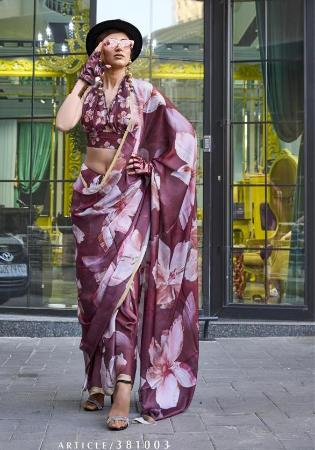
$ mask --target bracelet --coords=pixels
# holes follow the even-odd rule
[[[78,94],[79,98],[82,98],[85,92],[89,86],[88,84],[85,84],[81,89]]]

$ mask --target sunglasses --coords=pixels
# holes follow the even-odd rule
[[[105,45],[110,48],[115,48],[119,45],[121,45],[122,48],[133,48],[134,44],[134,41],[129,39],[121,39],[109,38],[105,41],[104,45]]]

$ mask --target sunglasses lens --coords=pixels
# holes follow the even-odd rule
[[[128,48],[128,47],[132,48],[134,44],[134,41],[125,39],[120,40],[112,38],[109,38],[105,43],[108,47],[113,48],[114,48],[118,45],[119,45],[124,48]]]

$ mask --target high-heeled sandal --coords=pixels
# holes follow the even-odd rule
[[[120,430],[126,429],[129,425],[129,417],[125,416],[122,416],[116,415],[114,416],[108,416],[106,417],[106,421],[107,427],[111,430],[119,431]],[[125,425],[121,427],[117,428],[118,427],[111,427],[110,424],[113,421],[124,421],[125,423]],[[128,384],[132,384],[132,382],[128,380],[118,380],[117,383],[119,382],[123,382]],[[115,393],[111,394],[111,404],[115,403],[114,402],[114,394]]]
[[[83,405],[84,410],[88,411],[92,411],[101,410],[104,408],[104,395],[100,393],[101,394],[91,394],[88,399],[87,399]],[[95,398],[93,397],[97,395],[102,395],[103,397],[103,402],[101,403]],[[94,407],[89,406],[89,404],[95,405]]]

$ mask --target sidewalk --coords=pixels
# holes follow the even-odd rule
[[[126,430],[118,432],[107,430],[103,420],[111,403],[107,396],[104,411],[86,412],[81,407],[81,388],[84,374],[82,353],[79,348],[80,337],[50,337],[41,338],[19,337],[0,337],[0,450],[118,449],[224,450],[254,450],[258,449],[275,450],[313,450],[315,438],[315,400],[314,396],[315,380],[315,337],[288,337],[220,338],[215,341],[200,341],[200,355],[198,383],[192,404],[185,413],[158,422],[154,425],[132,424]],[[138,371],[132,399],[130,419],[138,415],[135,406],[135,402],[139,379]]]

